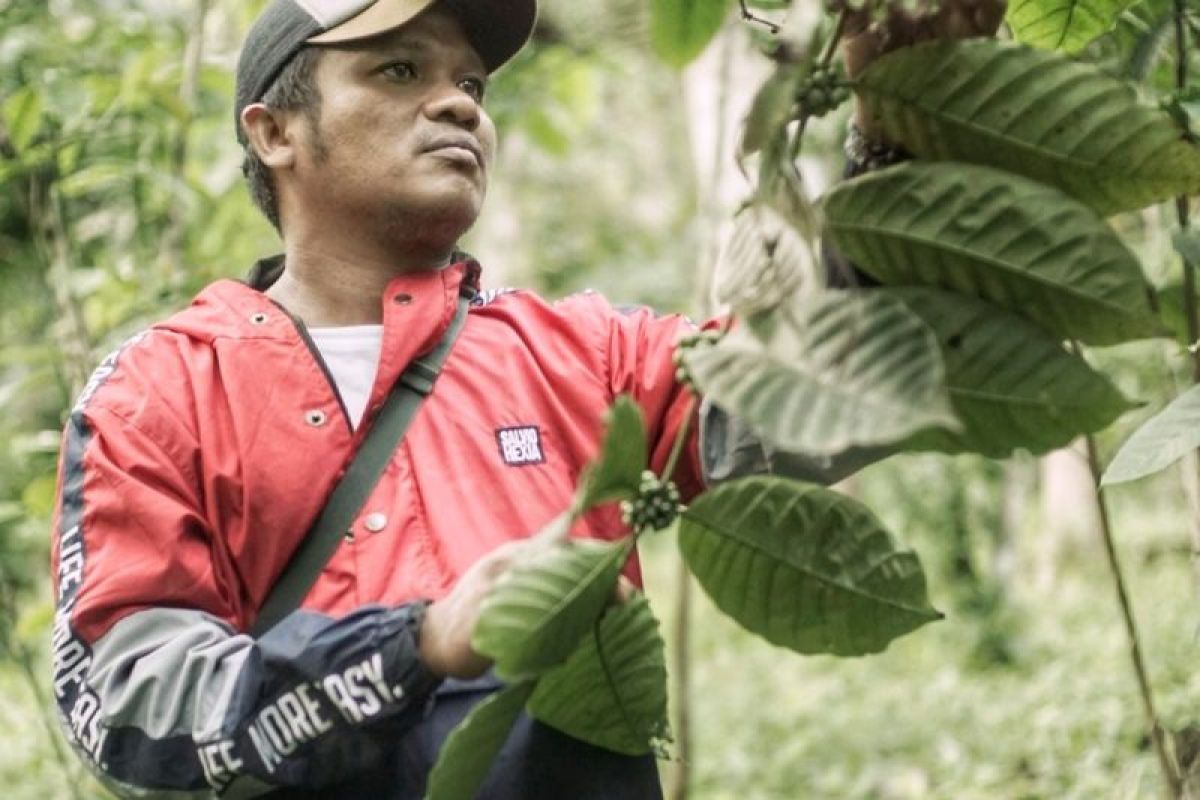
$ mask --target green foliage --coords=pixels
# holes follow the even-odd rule
[[[906,444],[906,449],[979,453],[994,458],[1006,458],[1019,448],[1039,455],[1066,446],[1080,434],[1100,432],[1132,406],[1108,378],[1065,350],[1060,343],[1015,314],[967,296],[933,289],[902,288],[881,290],[903,302],[933,330],[941,346],[946,368],[946,381],[954,411],[964,426],[959,433],[934,429],[920,434]]]
[[[1074,338],[1092,344],[1113,344],[1162,332],[1150,306],[1149,291],[1135,256],[1095,213],[1051,187],[993,169],[946,162],[906,164],[839,185],[825,200],[826,231],[846,255],[885,284],[938,286],[989,300],[1034,321],[1061,338]]]
[[[1145,0],[1135,4],[1120,18],[1113,38],[1123,39],[1123,47],[1119,48],[1124,64],[1119,73],[1139,83],[1154,79],[1158,67],[1166,54],[1168,42],[1172,39],[1174,10],[1172,0]]]
[[[596,121],[602,109],[601,66],[594,57],[584,57],[572,48],[558,43],[541,47],[533,47],[518,56],[515,62],[505,68],[504,79],[497,82],[496,97],[489,97],[489,112],[505,136],[528,136],[539,148],[557,157],[567,156],[575,149],[584,130]],[[535,91],[540,101],[530,105],[528,98]]]
[[[1114,27],[1121,12],[1135,0],[1017,0],[1008,6],[1006,18],[1015,39],[1023,43],[1036,47],[1073,53],[1080,51],[1092,40]]]
[[[43,95],[34,87],[25,87],[15,92],[3,102],[3,121],[9,136],[9,140],[19,153],[26,151],[38,133],[41,125],[44,108]]]
[[[524,681],[507,687],[480,702],[454,730],[447,739],[430,774],[426,800],[468,800],[476,795],[486,777],[492,762],[503,746],[513,725],[536,686],[536,681]]]
[[[665,655],[658,624],[645,596],[638,596],[622,604],[608,609],[590,636],[586,636],[567,662],[543,675],[529,703],[529,711],[532,716],[574,737],[603,748],[631,755],[648,754],[668,735]]]
[[[1156,292],[1160,315],[1175,341],[1186,347],[1191,345],[1191,337],[1188,330],[1187,313],[1184,302],[1186,294],[1181,280],[1174,280],[1159,288]],[[1196,305],[1200,308],[1200,291],[1194,292]]]
[[[993,166],[1056,186],[1104,214],[1133,209],[1200,189],[1200,148],[1182,139],[1177,125],[1164,111],[1140,105],[1130,87],[1090,67],[1054,54],[990,40],[941,41],[900,49],[877,60],[860,76],[856,89],[869,114],[880,124],[886,136],[921,158],[958,160]]]
[[[1172,236],[1172,243],[1175,249],[1185,261],[1195,266],[1200,266],[1200,232],[1193,229],[1175,231]]]
[[[728,14],[732,0],[650,0],[651,44],[657,54],[668,64],[675,67],[683,67],[699,55],[720,29]]]
[[[1059,336],[1106,344],[1159,332],[1137,261],[1102,222],[1055,193],[1055,186],[1103,213],[1133,209],[1200,186],[1200,156],[1180,131],[1193,118],[1194,90],[1153,109],[1095,66],[1009,45],[975,41],[898,50],[869,69],[856,88],[885,131],[923,158],[974,162],[1008,171],[1001,176],[964,165],[907,167],[854,182],[830,197],[830,239],[888,283],[926,283],[954,291],[910,288],[819,294],[811,257],[817,227],[788,141],[818,46],[793,55],[759,91],[742,138],[742,156],[759,155],[759,186],[718,275],[716,294],[740,316],[735,332],[717,347],[690,350],[685,362],[707,393],[783,444],[815,454],[836,454],[850,444],[970,451],[1003,457],[1020,448],[1042,453],[1081,433],[1101,430],[1130,405],[1111,380],[1062,348]],[[0,569],[29,599],[12,630],[36,640],[49,608],[35,593],[45,562],[58,427],[80,378],[102,352],[215,277],[240,272],[275,240],[240,188],[229,112],[232,81],[225,57],[237,40],[209,41],[194,97],[182,91],[190,30],[181,6],[110,9],[91,0],[9,5],[0,21],[0,241],[5,348],[0,372]],[[694,261],[689,153],[684,126],[664,123],[680,105],[677,80],[660,74],[621,28],[641,7],[549,2],[536,42],[507,69],[488,102],[517,156],[522,190],[507,190],[501,208],[526,227],[510,258],[538,265],[529,277],[556,294],[609,279],[617,293],[680,310],[689,287],[671,268]],[[475,644],[520,681],[476,710],[450,740],[432,776],[431,798],[470,798],[522,707],[575,736],[624,752],[646,752],[665,731],[662,641],[645,600],[604,610],[631,543],[558,543],[585,508],[637,495],[648,450],[640,411],[626,397],[612,410],[599,461],[586,472],[574,505],[549,524],[533,554],[491,598]],[[696,500],[680,527],[683,551],[708,592],[749,630],[804,652],[865,653],[938,616],[927,601],[919,565],[865,508],[828,491],[775,478],[721,486]],[[888,757],[846,754],[886,717],[872,700],[824,696],[812,717],[760,703],[763,696],[782,697],[776,671],[810,668],[809,677],[857,672],[773,656],[756,669],[722,670],[719,702],[755,688],[736,714],[767,722],[752,763],[778,743],[803,742],[821,760],[814,796],[904,796],[871,781]],[[1171,87],[1171,0],[1144,0],[1119,15],[1122,0],[1023,0],[1009,11],[1013,29],[1031,42],[1075,53],[1117,19],[1116,30],[1087,46],[1109,72],[1161,91]],[[648,6],[652,47],[674,67],[694,60],[728,19],[733,0],[653,0]],[[960,788],[958,773],[942,781],[948,796],[1069,795],[1072,784],[1043,780],[1038,750],[999,778]],[[921,741],[941,737],[939,707],[911,714],[912,685],[943,665],[940,654],[898,680],[884,667],[854,688],[861,694],[902,684],[891,717],[908,713]],[[1192,410],[1163,426],[1170,408],[1127,446],[1157,464],[1192,445]],[[731,791],[797,794],[791,761],[786,769],[755,769],[757,783],[739,786],[736,766],[725,771]],[[243,30],[261,4],[214,0],[211,30]],[[1104,759],[1124,758],[1137,742],[1127,723],[1120,731],[1104,727]],[[937,545],[974,522],[965,512],[925,533]],[[1163,290],[1168,308],[1181,307],[1177,269]],[[722,740],[721,755],[751,746],[752,735]],[[906,475],[899,507],[921,506]],[[1088,734],[1046,736],[1043,751]],[[860,716],[838,729],[837,716],[849,706]],[[750,7],[783,10],[786,0],[760,0]],[[932,764],[942,756],[920,751],[913,763]],[[722,756],[697,761],[712,775]],[[1194,249],[1190,234],[1179,235],[1181,253]],[[1021,714],[1003,727],[1024,730]]]
[[[1123,668],[1128,646],[1115,630],[1113,590],[1099,551],[1080,541],[1045,582],[1036,579],[1055,535],[1039,517],[1011,532],[1021,552],[1007,589],[1009,601],[1023,622],[1011,641],[1016,663],[972,668],[980,635],[991,622],[958,611],[947,596],[947,579],[930,580],[932,593],[949,618],[894,642],[884,653],[860,659],[791,656],[732,623],[699,592],[691,609],[691,731],[692,795],[700,800],[723,798],[845,800],[1049,800],[1056,798],[1153,799],[1165,797],[1153,753],[1146,747],[1145,726],[1135,688]],[[1200,685],[1195,680],[1194,581],[1186,553],[1173,549],[1187,540],[1187,509],[1171,475],[1126,488],[1129,503],[1114,503],[1131,585],[1143,610],[1143,647],[1153,655],[1157,698],[1166,724],[1173,728],[1193,718],[1200,703]],[[972,466],[982,459],[911,456],[875,465],[857,478],[866,502],[878,510],[885,523],[915,543],[928,571],[945,554],[947,492],[954,483],[970,494],[974,507],[966,522],[981,531],[980,506],[1000,500]],[[676,561],[666,542],[655,539],[642,550],[653,607],[662,610],[664,628],[672,628]],[[981,564],[990,565],[989,549],[980,542]]]
[[[576,507],[584,511],[599,503],[636,497],[647,460],[646,431],[640,408],[628,395],[621,395],[615,402],[606,416],[606,429],[598,461],[589,466],[581,480]]]
[[[1182,130],[1194,138],[1200,130],[1200,86],[1183,89],[1176,92],[1162,101],[1161,105],[1175,120]]]
[[[784,302],[802,286],[815,284],[814,260],[808,245],[789,221],[771,207],[763,204],[754,204],[742,211],[735,221],[735,230],[715,270],[713,278],[713,293],[718,301],[740,314],[753,315],[770,310]]]
[[[276,235],[249,202],[240,177],[241,151],[232,134],[232,58],[242,34],[264,2],[211,1],[194,97],[183,92],[193,3],[165,6],[137,1],[117,9],[89,0],[51,4],[10,4],[0,14],[0,300],[0,332],[7,343],[0,365],[0,563],[30,608],[43,608],[58,432],[76,391],[95,363],[130,333],[186,304],[193,293],[215,278],[243,274],[253,261],[279,247]],[[488,99],[520,179],[495,182],[492,205],[521,219],[510,275],[495,266],[506,254],[497,247],[481,248],[492,286],[506,280],[534,281],[556,293],[626,275],[621,298],[680,308],[687,292],[679,267],[694,262],[689,245],[690,185],[678,179],[689,156],[682,147],[667,155],[620,129],[633,117],[653,141],[657,130],[673,133],[675,80],[647,54],[609,30],[603,39],[571,30],[562,7],[543,9],[546,32],[494,85]],[[73,796],[64,767],[63,786],[29,796]],[[524,264],[548,265],[560,273],[531,272]],[[630,204],[630,185],[636,185],[641,204]],[[636,456],[635,485],[646,462]],[[69,325],[75,307],[83,324]],[[588,155],[564,162],[566,153]]]
[[[477,652],[495,661],[497,673],[508,680],[518,680],[539,675],[565,661],[597,619],[611,595],[619,573],[630,551],[630,542],[569,541],[536,547],[527,559],[515,566],[502,577],[485,603],[472,638],[472,645]]]
[[[1149,420],[1131,436],[1118,452],[1104,474],[1102,484],[1109,485],[1136,480],[1165,469],[1190,451],[1200,447],[1200,386],[1196,386],[1183,393],[1161,412]]]
[[[732,481],[702,495],[685,513],[679,528],[680,548],[689,567],[717,606],[751,631],[776,644],[803,653],[826,653],[847,656],[879,652],[896,638],[940,617],[927,600],[924,576],[915,553],[901,549],[869,510],[847,497],[822,488],[769,477]]]
[[[741,156],[749,156],[762,150],[795,115],[797,93],[807,74],[806,65],[800,64],[784,63],[777,66],[772,74],[757,91],[746,120],[739,149]]]
[[[852,446],[892,444],[930,426],[958,427],[945,393],[943,368],[936,341],[926,327],[899,302],[878,294],[822,293],[782,307],[766,325],[756,331],[750,324],[735,330],[716,346],[688,351],[684,357],[689,371],[705,395],[753,424],[768,439],[785,449],[812,454],[833,454]]]
[[[484,281],[493,286],[530,286],[553,298],[592,288],[624,303],[646,304],[663,311],[686,311],[690,300],[699,231],[696,221],[691,154],[687,147],[662,147],[663,142],[687,140],[677,79],[648,49],[629,22],[641,18],[642,3],[618,13],[606,5],[559,0],[541,4],[542,35],[491,81],[487,102],[501,135],[501,154],[482,220],[464,242],[464,248],[484,259]]]

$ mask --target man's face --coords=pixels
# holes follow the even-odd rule
[[[315,74],[321,97],[320,119],[301,147],[296,179],[307,204],[316,209],[335,202],[342,213],[378,224],[421,222],[456,238],[474,222],[481,208],[496,147],[496,128],[482,107],[487,71],[453,16],[435,7],[397,30],[348,47],[326,48]]]

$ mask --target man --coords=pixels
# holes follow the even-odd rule
[[[479,266],[454,248],[480,212],[497,138],[483,105],[488,75],[520,49],[535,22],[535,0],[273,0],[247,38],[238,69],[238,121],[253,195],[284,237],[285,255],[259,263],[246,283],[222,281],[206,289],[190,308],[136,337],[104,362],[76,402],[64,438],[53,558],[58,606],[54,630],[54,689],[67,733],[87,762],[121,795],[420,798],[440,742],[468,709],[498,686],[469,642],[482,599],[539,528],[568,506],[581,468],[596,454],[605,410],[619,394],[632,394],[647,418],[652,467],[660,471],[689,406],[687,392],[675,383],[671,353],[688,325],[682,318],[618,312],[594,294],[549,305],[529,293],[478,296]],[[378,483],[301,605],[258,639],[249,634],[272,587],[319,513],[404,368],[440,342],[464,293],[474,300],[444,369]],[[609,754],[522,718],[483,789],[488,798],[659,798],[654,760]],[[730,420],[714,410],[703,419],[708,479],[769,466],[770,458]],[[616,509],[590,513],[571,534],[611,539],[625,534]],[[695,436],[676,476],[686,497],[699,489],[705,473]],[[625,573],[639,580],[636,558]]]
[[[569,505],[579,471],[597,452],[604,412],[618,394],[632,394],[647,415],[654,466],[661,469],[688,407],[687,392],[674,382],[671,352],[687,324],[682,318],[619,313],[593,294],[550,305],[524,292],[476,299],[439,379],[364,507],[302,604],[259,639],[247,636],[270,589],[319,512],[403,368],[436,344],[452,321],[460,295],[478,290],[479,266],[454,248],[479,213],[496,148],[496,132],[483,106],[488,75],[522,46],[535,22],[534,0],[308,0],[275,0],[250,32],[238,69],[238,117],[256,197],[283,233],[285,256],[259,264],[247,284],[223,281],[202,292],[192,307],[136,337],[99,370],[74,408],[64,442],[55,562],[58,589],[54,681],[62,716],[77,747],[115,790],[254,796],[277,788],[318,789],[327,797],[419,798],[439,743],[468,708],[498,685],[487,670],[468,642],[483,597],[532,534]],[[527,720],[521,722],[486,791],[489,797],[658,797],[655,763],[589,747]],[[573,535],[609,538],[625,535],[617,509],[589,514]],[[679,472],[685,490],[700,486],[694,445]]]

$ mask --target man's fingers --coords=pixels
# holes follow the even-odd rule
[[[848,78],[853,79],[883,50],[883,29],[878,26],[871,26],[854,36],[845,40],[842,46],[843,58]]]
[[[957,38],[961,39],[995,34],[1004,16],[1006,5],[1005,0],[947,0],[941,7],[934,19],[934,31],[941,38]]]
[[[1007,4],[1006,0],[980,0],[974,15],[976,28],[980,33],[990,35],[996,33],[1005,16]]]
[[[888,11],[885,19],[873,24],[855,36],[846,38],[843,45],[843,57],[848,77],[855,78],[867,65],[886,52],[909,45],[927,36],[925,30],[929,24],[927,16],[912,13],[898,6],[891,6]]]
[[[864,4],[864,7],[856,11],[847,10],[846,18],[843,24],[843,40],[848,40],[864,32],[870,25],[872,21],[872,13],[869,4]]]
[[[1007,4],[1006,0],[944,0],[936,4],[921,0],[913,12],[898,4],[891,4],[884,19],[871,25],[871,13],[866,10],[852,14],[848,17],[844,35],[843,53],[848,75],[853,79],[874,59],[886,52],[922,41],[934,39],[957,39],[995,35],[1004,17]]]

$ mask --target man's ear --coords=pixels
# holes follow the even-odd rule
[[[246,106],[241,115],[241,124],[250,145],[263,163],[269,167],[277,169],[285,169],[294,166],[296,158],[296,137],[289,130],[289,124],[292,120],[290,115],[285,112],[270,109],[260,102]]]

